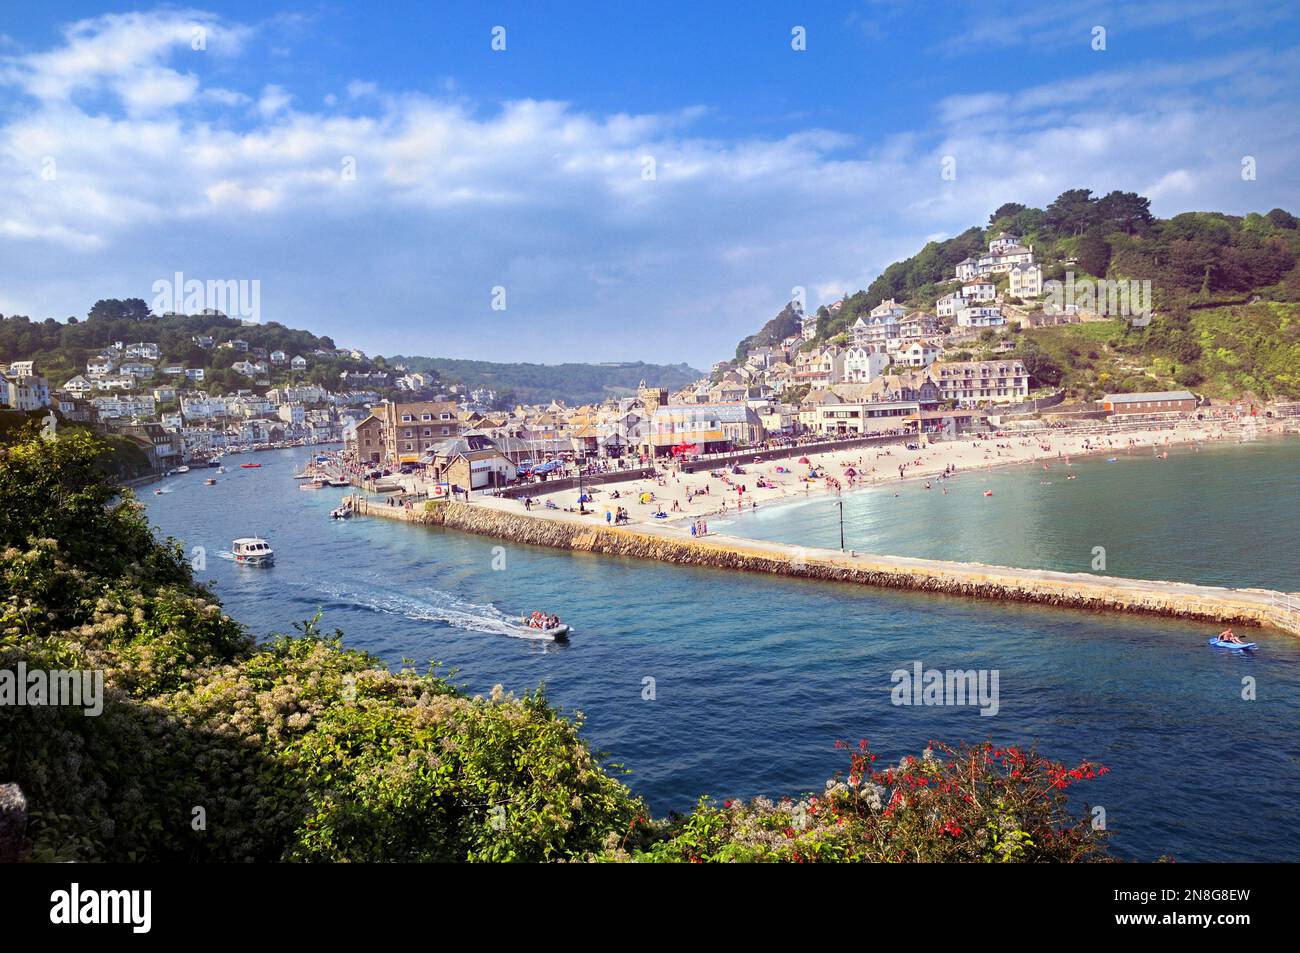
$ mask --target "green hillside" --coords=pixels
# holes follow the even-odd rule
[[[1210,396],[1300,397],[1300,338],[1297,323],[1300,289],[1300,220],[1283,209],[1237,216],[1214,212],[1188,212],[1162,220],[1151,215],[1148,200],[1134,193],[1113,192],[1097,198],[1086,188],[1064,192],[1044,210],[1007,202],[991,214],[987,226],[975,226],[944,242],[929,242],[916,255],[888,266],[867,288],[849,296],[836,315],[820,308],[817,335],[805,348],[846,341],[853,322],[887,298],[932,314],[937,299],[953,289],[956,263],[985,251],[989,239],[1005,230],[1033,248],[1045,281],[1092,278],[1150,281],[1155,317],[1146,328],[1115,321],[987,334],[967,351],[974,357],[987,352],[1001,339],[1013,342],[1040,386],[1064,385],[1073,396],[1086,397],[1112,390],[1142,390],[1164,385],[1193,388]],[[999,291],[1005,294],[1007,276],[995,276]],[[1038,304],[1022,302],[1031,311]]]
[[[517,403],[543,403],[558,399],[570,405],[579,405],[632,394],[643,379],[650,386],[678,389],[706,375],[684,364],[661,365],[638,362],[610,364],[565,363],[561,364],[506,363],[411,356],[394,356],[390,361],[404,364],[412,371],[432,370],[446,380],[458,382],[471,388],[486,387],[497,391],[497,406],[507,407]]]
[[[317,349],[333,351],[336,344],[328,337],[288,328],[276,322],[248,325],[218,314],[152,316],[142,298],[97,300],[85,319],[69,318],[64,322],[49,318],[39,322],[22,315],[0,316],[0,363],[18,360],[35,360],[39,371],[56,387],[85,370],[87,360],[115,341],[158,343],[163,355],[158,365],[177,364],[206,370],[205,383],[196,386],[215,394],[252,386],[250,379],[231,370],[231,365],[250,356],[232,349],[203,349],[192,340],[197,336],[211,336],[218,343],[235,338],[249,342],[250,347],[284,351],[290,357],[301,354],[310,362],[306,371],[293,372],[287,367],[272,367],[269,377],[273,385],[290,382],[309,383],[337,389],[340,370],[371,370],[371,362],[314,355]],[[151,382],[156,386],[165,382],[160,374]]]
[[[87,360],[115,341],[158,343],[163,355],[158,365],[174,364],[206,369],[205,382],[196,386],[210,393],[224,393],[247,387],[259,390],[288,383],[313,384],[333,390],[340,389],[339,373],[385,371],[398,377],[397,366],[432,375],[439,390],[458,384],[469,388],[486,387],[497,391],[497,406],[560,400],[576,405],[633,393],[641,380],[658,387],[679,388],[705,375],[685,364],[661,365],[643,363],[542,365],[419,357],[354,357],[337,353],[333,339],[273,322],[247,325],[222,315],[152,315],[142,298],[98,300],[85,319],[35,321],[24,315],[0,316],[0,363],[21,360],[36,360],[38,370],[57,388],[77,374],[84,374]],[[296,372],[285,366],[269,368],[269,385],[260,387],[230,367],[250,355],[231,349],[205,349],[194,343],[195,336],[211,336],[218,343],[237,337],[253,347],[306,357],[308,369]],[[398,394],[397,388],[366,385],[386,396]],[[152,387],[164,383],[160,375],[151,382]]]

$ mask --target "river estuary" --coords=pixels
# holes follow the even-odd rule
[[[298,449],[227,458],[230,470],[208,487],[201,469],[138,491],[159,531],[205,551],[207,578],[232,615],[261,637],[322,611],[324,626],[390,663],[439,661],[470,692],[531,690],[544,682],[552,703],[587,716],[584,733],[593,746],[630,770],[626,780],[658,814],[689,808],[702,793],[724,798],[816,791],[845,762],[833,742],[867,737],[884,761],[919,752],[929,739],[1034,744],[1055,760],[1100,760],[1112,773],[1076,788],[1078,799],[1104,807],[1116,854],[1137,859],[1300,861],[1291,807],[1300,793],[1300,640],[1274,631],[1249,631],[1260,651],[1244,655],[1209,649],[1206,626],[1156,619],[1098,615],[681,567],[537,548],[380,519],[329,520],[342,490],[300,491],[292,476],[308,454]],[[1300,441],[1173,451],[1168,459],[1076,460],[1074,481],[1030,467],[960,476],[945,495],[916,484],[846,494],[848,545],[876,551],[1088,572],[1093,546],[1106,546],[1109,573],[1300,590]],[[926,668],[997,670],[997,714],[988,718],[975,706],[895,706],[891,673],[919,662]],[[716,527],[724,532],[817,545],[838,545],[838,512],[825,500],[772,507]],[[576,631],[568,646],[507,636],[500,621],[537,608],[558,612]],[[276,566],[258,571],[221,557],[235,536],[265,535],[277,550]],[[1254,679],[1257,699],[1242,700],[1244,678]]]

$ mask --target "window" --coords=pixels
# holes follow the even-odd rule
[[[431,414],[426,413],[421,415],[421,421],[428,421],[432,419]]]
[[[410,414],[405,414],[401,416],[402,422],[411,422],[413,418]]]
[[[424,428],[423,432],[423,436],[428,437],[432,435],[431,428]]]
[[[443,426],[442,431],[442,435],[444,436],[448,436],[449,434],[449,428]]]

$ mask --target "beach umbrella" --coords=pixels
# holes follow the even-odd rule
[[[845,468],[845,475],[850,476],[856,476],[857,471],[852,466]]]
[[[798,462],[801,464],[809,464],[810,460],[806,456],[799,458]]]

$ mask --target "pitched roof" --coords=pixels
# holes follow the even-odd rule
[[[1187,391],[1168,391],[1166,392],[1138,392],[1122,394],[1107,394],[1103,396],[1103,402],[1121,403],[1156,400],[1195,400],[1194,395]]]

